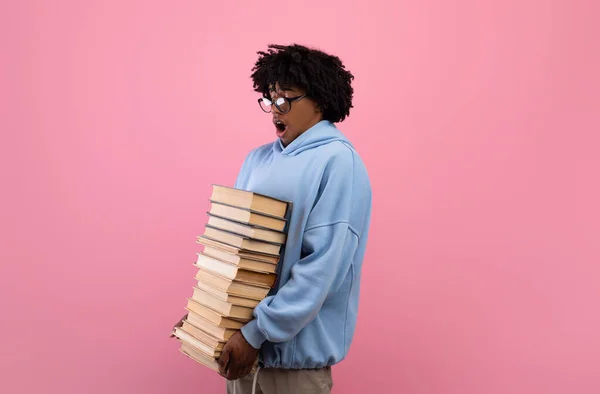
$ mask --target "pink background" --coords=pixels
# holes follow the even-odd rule
[[[259,111],[249,77],[256,54],[270,42],[310,44],[338,54],[356,76],[355,110],[340,127],[356,145],[372,175],[374,207],[356,338],[348,358],[334,369],[335,393],[600,393],[600,271],[599,104],[600,35],[597,1],[389,1],[285,1],[277,3],[177,1],[5,1],[0,6],[0,173],[2,181],[0,271],[0,393],[224,393],[224,379],[181,356],[169,334],[191,292],[196,237],[203,229],[211,182],[231,184],[247,151],[275,138],[269,117]]]

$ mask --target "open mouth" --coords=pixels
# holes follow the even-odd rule
[[[276,128],[278,132],[278,134],[282,134],[286,131],[287,127],[287,126],[284,122],[280,120],[276,120],[274,123]]]

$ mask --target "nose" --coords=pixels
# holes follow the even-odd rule
[[[273,103],[271,105],[271,110],[274,115],[276,114],[281,115],[283,114],[277,107],[275,104],[274,100]]]

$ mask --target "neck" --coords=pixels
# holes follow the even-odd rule
[[[306,129],[305,131],[311,128],[317,124],[321,121],[323,120],[322,115],[323,114],[318,113],[312,120],[310,124]]]
[[[321,121],[323,120],[322,115],[319,113],[317,113],[315,117],[310,121],[301,133],[298,134],[300,135],[302,134],[313,127]]]

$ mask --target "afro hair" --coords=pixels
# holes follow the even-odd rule
[[[335,123],[343,121],[349,114],[352,107],[353,91],[351,82],[354,78],[351,72],[347,71],[339,58],[316,49],[309,48],[296,44],[287,46],[281,45],[269,45],[267,51],[257,51],[259,57],[252,70],[251,77],[253,81],[254,90],[265,97],[269,97],[269,88],[277,83],[282,86],[302,88],[309,97],[315,101],[323,114],[323,119]]]

